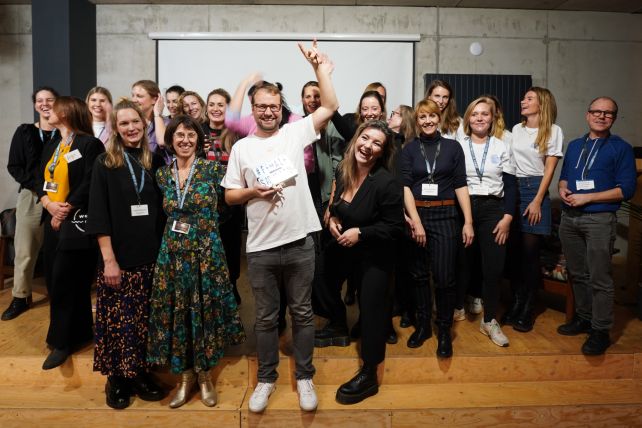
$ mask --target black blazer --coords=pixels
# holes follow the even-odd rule
[[[401,237],[404,230],[403,201],[403,190],[399,182],[384,167],[378,167],[372,171],[362,184],[350,203],[349,209],[340,211],[346,213],[341,217],[337,212],[336,205],[340,202],[344,187],[337,173],[336,187],[334,198],[330,207],[332,215],[337,216],[341,222],[343,230],[358,226],[361,232],[359,246],[380,249],[385,248],[394,249],[393,241]]]
[[[91,135],[77,135],[71,145],[70,152],[77,149],[81,153],[82,157],[68,164],[69,184],[69,194],[66,201],[75,208],[80,208],[84,210],[88,209],[89,192],[93,165],[97,156],[105,151],[104,146],[101,141]],[[59,132],[52,144],[48,144],[44,147],[41,158],[40,165],[36,173],[37,181],[36,191],[40,199],[47,193],[42,190],[45,179],[44,172],[47,164],[52,157],[61,138]]]

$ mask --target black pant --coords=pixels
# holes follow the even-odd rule
[[[365,243],[360,243],[351,248],[342,247],[335,241],[328,246],[325,253],[325,286],[323,291],[320,295],[320,302],[329,314],[330,322],[342,325],[346,325],[346,309],[341,297],[341,287],[344,281],[352,274],[356,277],[359,290],[359,299],[361,330],[361,357],[365,364],[375,366],[383,361],[385,357],[386,338],[388,333],[390,320],[390,281],[394,263],[392,254],[384,248],[364,248]]]
[[[444,206],[426,208],[418,207],[418,212],[426,233],[427,242],[424,248],[415,245],[413,254],[411,258],[409,272],[415,286],[429,287],[429,272],[431,272],[436,290],[436,304],[437,308],[436,321],[437,326],[441,328],[451,328],[453,321],[453,313],[455,302],[455,285],[456,281],[455,268],[458,240],[461,240],[461,230],[458,226],[457,211],[454,206]]]
[[[58,349],[70,348],[93,339],[93,320],[91,304],[91,284],[95,278],[98,252],[96,248],[92,248],[69,250],[62,250],[58,248],[59,240],[59,233],[53,230],[50,223],[51,217],[45,216],[44,241],[45,278],[50,301],[50,323],[46,340],[49,345]]]
[[[475,233],[475,245],[466,249],[464,253],[464,266],[462,272],[465,283],[469,283],[471,279],[482,277],[482,295],[484,302],[484,321],[489,322],[496,317],[499,301],[501,281],[506,253],[506,245],[498,245],[495,241],[494,229],[502,218],[504,214],[504,203],[502,199],[498,198],[478,196],[471,197],[473,222]]]
[[[230,280],[232,284],[236,284],[240,274],[241,246],[241,238],[244,219],[244,211],[242,206],[225,207],[230,210],[229,216],[219,227],[220,238],[224,248]]]

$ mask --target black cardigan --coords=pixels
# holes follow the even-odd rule
[[[97,156],[105,151],[103,143],[92,135],[77,135],[71,144],[70,151],[78,150],[82,157],[68,164],[69,194],[66,201],[75,208],[79,208],[86,210],[88,206],[89,192],[93,165]],[[42,153],[40,165],[36,172],[37,181],[36,192],[41,199],[46,193],[43,189],[45,179],[44,172],[48,162],[52,157],[60,140],[60,135],[58,132],[56,137],[52,143],[45,146]]]
[[[8,171],[11,175],[20,185],[20,190],[25,188],[35,192],[37,187],[37,170],[39,167],[44,145],[49,145],[52,131],[43,131],[45,142],[41,141],[39,130],[35,125],[31,123],[19,125],[14,134],[11,142],[7,166]]]

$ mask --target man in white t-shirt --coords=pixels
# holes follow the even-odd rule
[[[339,106],[330,77],[334,65],[327,57],[316,50],[316,41],[310,49],[299,47],[315,71],[321,93],[321,106],[315,112],[303,119],[280,128],[282,99],[279,89],[269,83],[258,87],[252,97],[252,113],[257,125],[256,133],[239,141],[233,146],[223,183],[226,201],[230,205],[247,203],[248,230],[247,247],[248,275],[255,299],[258,367],[258,384],[249,401],[250,412],[261,412],[266,408],[269,397],[275,388],[279,358],[279,343],[277,325],[280,298],[279,287],[284,287],[292,320],[293,342],[299,403],[303,410],[315,410],[318,403],[312,380],[315,371],[312,361],[314,338],[314,317],[311,306],[311,294],[315,257],[313,240],[310,234],[321,229],[308,186],[304,162],[304,148],[319,138],[318,133]]]

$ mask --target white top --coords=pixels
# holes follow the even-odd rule
[[[99,138],[105,129],[106,123],[104,122],[94,122],[96,121],[92,122],[92,126],[94,135],[94,137]]]
[[[460,118],[458,127],[456,131],[452,133],[448,132],[450,133],[440,134],[445,138],[450,139],[458,141],[463,141],[463,138],[466,136],[463,130],[463,120],[464,119]]]
[[[266,164],[280,156],[287,157],[298,172],[297,176],[283,188],[281,196],[270,199],[253,198],[247,202],[248,231],[246,252],[254,252],[274,248],[303,238],[309,233],[320,230],[321,226],[309,190],[304,162],[304,147],[320,138],[314,129],[311,115],[300,120],[285,125],[274,135],[267,138],[261,138],[255,135],[251,135],[238,141],[232,148],[225,177],[220,185],[227,189],[251,188],[259,186],[254,170],[257,166]]]
[[[481,182],[477,174],[470,148],[471,137],[467,136],[460,143],[465,155],[467,182],[470,195],[490,195],[499,197],[503,197],[504,193],[504,187],[502,177],[502,173],[515,174],[515,166],[511,148],[506,142],[495,137],[491,137],[488,143],[488,150],[484,166],[482,168],[482,162],[486,144],[478,144],[472,143],[473,150],[477,164],[480,170],[483,168],[483,175]]]
[[[512,145],[516,168],[516,177],[544,176],[544,164],[546,156],[563,157],[563,134],[561,128],[555,124],[552,124],[551,137],[547,144],[549,150],[544,154],[540,154],[539,150],[535,145],[538,129],[525,127],[521,123],[514,126],[512,132],[513,134]]]

